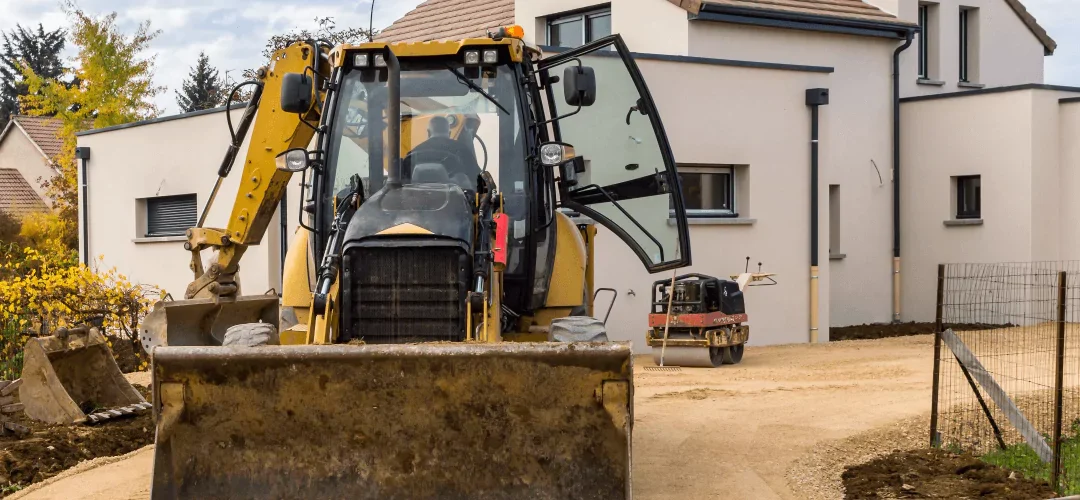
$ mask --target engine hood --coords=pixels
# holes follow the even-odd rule
[[[462,188],[455,184],[426,183],[395,186],[387,186],[374,194],[363,203],[351,219],[345,233],[344,243],[346,247],[376,241],[382,242],[399,236],[414,239],[419,236],[458,241],[471,248],[474,227],[472,206]]]

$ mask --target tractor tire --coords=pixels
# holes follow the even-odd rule
[[[237,346],[254,347],[266,345],[277,345],[279,341],[277,329],[274,324],[266,323],[248,323],[233,326],[227,329],[224,337],[223,346]]]
[[[723,349],[723,364],[737,364],[741,362],[743,356],[745,344],[739,344],[734,346],[730,346]]]
[[[608,342],[605,325],[602,321],[588,316],[571,316],[556,319],[551,322],[548,340],[552,342]]]

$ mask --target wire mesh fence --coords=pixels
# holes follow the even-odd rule
[[[1080,261],[980,264],[950,264],[939,267],[937,328],[931,428],[931,444],[949,449],[974,453],[993,463],[1020,470],[1028,475],[1044,478],[1066,493],[1080,492]]]

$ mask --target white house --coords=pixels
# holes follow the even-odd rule
[[[631,48],[663,118],[680,172],[691,215],[692,271],[720,276],[742,272],[746,257],[778,275],[779,286],[754,288],[746,295],[753,344],[827,341],[828,327],[898,320],[932,320],[936,263],[947,261],[995,261],[1069,257],[1080,237],[1061,210],[1080,210],[1066,193],[1080,186],[1069,166],[1080,168],[1080,148],[1060,140],[1080,128],[1080,106],[1068,100],[1080,90],[1042,85],[1044,57],[1056,46],[1017,0],[944,0],[938,3],[913,0],[761,0],[611,0],[486,0],[480,1],[428,0],[379,35],[386,41],[449,39],[483,34],[494,27],[515,23],[524,26],[527,40],[549,54],[618,32]],[[213,170],[228,141],[221,110],[82,134],[79,145],[91,148],[88,163],[90,248],[143,282],[170,280],[170,290],[183,289],[187,256],[175,239],[147,239],[146,223],[154,197],[195,194],[200,207],[213,183]],[[608,324],[611,338],[630,340],[642,351],[652,282],[670,276],[646,274],[636,255],[611,233],[601,230],[597,240],[596,284],[620,291]],[[246,289],[275,286],[281,231],[274,231],[240,272]],[[811,248],[811,132],[814,107],[819,119],[818,243],[816,263]],[[224,189],[210,217],[223,217],[236,184]],[[828,104],[809,105],[807,90],[827,89]],[[817,281],[817,331],[811,323],[811,289]],[[981,205],[982,185],[995,204]]]

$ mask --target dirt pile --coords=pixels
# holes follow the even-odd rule
[[[935,329],[935,323],[922,323],[910,322],[908,323],[869,324],[841,327],[833,327],[829,328],[830,336],[830,341],[859,340],[877,339],[908,336],[928,334],[933,334]],[[1014,326],[1009,325],[966,324],[945,324],[944,328],[956,331],[986,330]]]
[[[979,499],[1007,499],[1012,500],[1047,499],[1056,497],[1054,490],[1044,481],[1029,480],[1017,473],[985,463],[970,455],[958,455],[937,449],[916,450],[895,452],[864,464],[848,467],[842,475],[845,497],[850,500],[920,498]]]
[[[0,437],[0,496],[5,496],[27,485],[47,479],[85,460],[109,456],[122,455],[152,443],[154,439],[154,427],[151,415],[148,413],[130,418],[119,419],[94,426],[75,425],[71,426],[50,425],[30,420],[21,414],[19,422],[31,429],[31,434],[22,439],[9,436]],[[146,393],[146,388],[137,387],[141,392]]]

